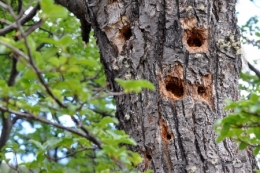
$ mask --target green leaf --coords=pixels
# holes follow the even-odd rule
[[[223,127],[221,131],[221,135],[227,135],[228,131],[229,133],[230,128],[230,124],[226,123],[223,125]]]
[[[150,82],[146,80],[124,80],[117,78],[115,80],[118,84],[122,86],[126,93],[133,92],[137,93],[141,92],[142,88],[146,88],[154,91],[155,90],[155,86]]]
[[[2,45],[0,45],[0,54],[4,54],[6,51],[6,47]]]
[[[243,150],[249,145],[243,142],[240,142],[239,147],[240,150]]]
[[[59,144],[62,140],[63,139],[53,137],[53,138],[48,139],[48,142],[47,140],[45,144],[47,147],[51,147],[52,148],[57,146],[57,144]]]
[[[44,146],[38,141],[31,139],[30,138],[29,142],[33,143],[33,144],[39,148],[39,149],[44,150]]]
[[[36,44],[32,37],[30,36],[28,36],[27,39],[29,46],[31,51],[35,51],[36,49]]]
[[[222,124],[222,119],[217,119],[214,124],[214,128],[216,129],[218,127]]]
[[[136,153],[132,152],[134,153],[131,153],[132,158],[131,156],[130,161],[134,164],[132,165],[136,166],[144,160],[138,155],[140,154]]]
[[[119,121],[115,118],[111,117],[104,117],[100,122],[96,124],[97,127],[102,128],[106,127],[109,123],[113,123],[117,124],[118,122]]]
[[[60,6],[56,5],[55,5],[53,0],[41,0],[41,8],[44,14],[43,13],[43,18],[66,18],[68,15],[68,13],[66,9]]]
[[[226,137],[227,136],[219,135],[216,140],[217,143],[219,143],[225,139]]]
[[[255,93],[251,93],[250,98],[250,99],[253,103],[257,103],[259,100],[260,96],[259,96],[256,94]]]
[[[48,62],[54,66],[55,67],[59,67],[61,65],[59,59],[55,57],[51,57],[53,58],[49,58],[48,61]]]

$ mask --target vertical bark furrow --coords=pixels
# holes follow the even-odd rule
[[[183,164],[187,165],[188,161],[187,163],[187,159],[186,157],[184,148],[182,140],[183,140],[181,134],[179,127],[179,124],[177,116],[178,114],[177,104],[181,105],[181,102],[175,102],[176,106],[175,108],[172,104],[171,107],[171,108],[173,115],[173,120],[175,124],[175,128],[176,134],[175,140],[176,140],[175,144],[177,147],[177,149],[176,149],[179,156],[178,159],[178,161],[183,163]],[[181,170],[177,169],[174,170],[174,172],[178,172],[178,170],[183,172],[187,172],[185,168],[185,166],[183,166],[183,168]]]

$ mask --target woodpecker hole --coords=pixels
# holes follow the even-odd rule
[[[120,31],[123,36],[124,36],[125,40],[129,40],[131,38],[132,34],[131,30],[130,25],[127,25],[123,27]]]
[[[144,166],[143,171],[144,171],[148,170],[151,164],[152,156],[151,148],[150,150],[148,147],[144,153]]]
[[[160,118],[159,123],[161,130],[161,134],[163,141],[168,142],[172,140],[173,138],[173,134],[171,133],[169,133],[169,129],[167,124],[165,120],[161,119]]]
[[[152,160],[152,156],[149,154],[147,154],[146,157],[148,160]]]
[[[201,95],[206,95],[206,88],[202,86],[199,86],[198,89],[198,94]]]
[[[163,76],[159,76],[160,84],[159,82],[160,89],[160,93],[167,99],[173,100],[173,101],[181,99],[185,96],[186,92],[185,84],[183,78],[183,69],[182,64],[181,64],[178,62],[176,62],[173,67],[170,67]]]
[[[190,47],[201,47],[203,44],[203,38],[200,34],[196,34],[195,33],[191,34],[188,38],[187,43]]]
[[[208,32],[207,29],[201,28],[194,28],[190,29],[185,29],[184,32],[183,42],[186,46],[187,50],[192,53],[201,52],[206,52],[208,48],[207,47]]]
[[[166,82],[166,90],[171,93],[176,97],[179,98],[183,97],[184,93],[184,89],[182,81],[176,77],[172,77],[171,79]]]
[[[190,88],[191,86],[190,90],[193,91],[192,94],[195,101],[203,101],[210,105],[212,108],[213,110],[214,108],[213,103],[214,99],[212,91],[212,86],[213,82],[212,79],[212,75],[210,74],[208,74],[204,76],[203,75],[201,83],[196,85],[191,85]]]
[[[168,141],[169,139],[170,141],[172,137],[169,133],[167,136]]]

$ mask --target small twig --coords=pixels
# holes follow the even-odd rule
[[[101,115],[104,117],[108,117],[106,116],[110,117],[114,117],[114,116],[110,114],[100,110],[95,109],[91,109],[92,111]]]
[[[36,51],[40,51],[42,47],[43,48],[44,47],[46,43],[41,43],[36,49]]]
[[[10,25],[12,24],[10,21],[0,18],[0,23],[4,23]]]
[[[88,150],[94,150],[97,148],[89,148],[85,147],[87,148],[82,148],[78,150],[74,151],[70,153],[65,156],[58,158],[53,158],[47,155],[46,156],[51,160],[57,161],[60,160],[70,157],[71,157],[80,152]]]
[[[106,98],[110,96],[119,96],[127,94],[124,92],[114,92],[106,91],[106,94],[102,95],[98,95],[93,97],[92,99],[94,100],[97,99]]]
[[[38,29],[48,33],[50,37],[51,35],[51,38],[54,34],[50,31],[44,28],[41,27]]]
[[[258,47],[256,48],[260,49],[260,45],[257,41],[248,39],[247,37],[243,37],[243,38],[247,43],[252,45],[253,46]]]
[[[0,44],[1,44],[12,50],[12,51],[22,57],[26,60],[28,61],[29,59],[29,57],[20,50],[7,43],[0,40]]]

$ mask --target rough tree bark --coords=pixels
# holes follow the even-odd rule
[[[133,79],[146,79],[152,82],[158,89],[154,92],[147,89],[140,94],[130,94],[116,97],[117,109],[117,116],[120,122],[119,128],[124,130],[137,141],[137,146],[132,148],[144,157],[144,162],[137,168],[142,171],[151,169],[155,172],[198,173],[206,172],[213,173],[217,172],[250,173],[256,167],[256,162],[250,151],[239,151],[236,144],[228,139],[218,144],[215,141],[217,135],[213,130],[214,120],[225,117],[227,113],[223,110],[225,98],[236,100],[240,97],[237,87],[240,69],[241,69],[239,31],[236,23],[235,8],[236,0],[128,0],[87,0],[86,7],[80,6],[86,12],[85,19],[93,27],[98,43],[101,55],[101,60],[104,65],[107,78],[113,91],[121,91],[120,87],[115,83],[114,78]],[[56,2],[68,7],[68,1],[56,0]],[[82,0],[74,1],[74,5]],[[71,4],[69,9],[73,12]]]

